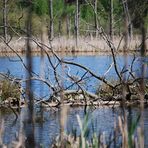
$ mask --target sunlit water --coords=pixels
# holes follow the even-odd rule
[[[113,80],[114,79],[118,79],[117,75],[114,69],[114,66],[111,67],[109,71],[106,75],[104,75],[109,68],[110,66],[113,62],[112,57],[109,55],[105,55],[101,56],[98,55],[94,56],[70,56],[64,57],[64,59],[69,61],[78,63],[88,68],[93,72],[99,76],[103,76],[107,79]],[[1,57],[0,60],[0,64],[1,64],[0,68],[0,72],[9,73],[9,74],[21,79],[25,79],[26,78],[27,72],[23,66],[22,61],[21,63],[17,57],[10,57],[9,59],[6,57]],[[34,72],[53,84],[56,84],[54,77],[53,69],[52,69],[47,57],[34,56],[32,59],[33,65],[33,72]],[[70,75],[74,76],[79,78],[84,75],[85,71],[78,67],[70,65],[69,68],[62,64],[63,70],[62,69],[60,63],[57,69],[59,79],[63,81],[64,82],[62,82],[65,88],[69,86],[70,82],[66,79],[66,74],[68,71]],[[39,81],[33,81],[32,83],[33,87],[33,91],[39,96],[42,97],[48,97],[51,93],[47,85]],[[125,58],[124,56],[120,55],[121,56],[117,56],[117,63],[119,72],[127,70],[131,71],[130,70],[132,61],[133,61],[134,56],[130,55]],[[147,66],[148,61],[147,57],[145,58],[137,57],[133,65],[133,71],[136,76],[140,76],[141,74],[141,65],[145,64],[145,71],[146,71],[145,75],[148,76]],[[89,91],[95,92],[95,91],[100,83],[100,81],[92,77],[90,76],[92,75],[86,75],[91,78],[86,79],[84,88]],[[58,62],[52,56],[51,59],[55,66]],[[25,64],[26,62],[25,57],[22,57],[22,58]],[[125,65],[126,63],[126,67],[124,67]],[[126,75],[128,75],[127,72]]]
[[[59,128],[60,112],[51,110],[41,112],[40,110],[37,110],[35,126],[35,140],[38,147],[42,146],[45,147],[49,147],[53,142],[59,134],[60,130]],[[98,134],[104,132],[107,138],[112,132],[113,134],[114,124],[118,119],[118,115],[122,114],[121,108],[116,108],[114,109],[105,107],[107,108],[98,108],[93,111],[90,108],[89,125],[88,123],[89,130],[88,139],[91,139],[92,133]],[[75,62],[79,63],[89,68],[96,74],[100,76],[104,75],[108,68],[112,62],[112,56],[70,56],[68,57],[64,57],[64,59]],[[20,127],[23,127],[23,122],[25,118],[24,115],[24,108],[21,112],[21,116],[15,121],[15,115],[7,110],[0,112],[1,119],[4,119],[4,128],[3,141],[5,144],[9,144],[13,141],[17,140]],[[9,74],[22,79],[26,78],[26,72],[20,61],[15,61],[19,59],[15,57],[9,57],[12,59],[8,59],[7,57],[0,57],[0,72],[9,73]],[[68,115],[67,123],[65,126],[65,133],[71,134],[75,131],[78,136],[80,134],[80,130],[78,124],[76,115],[78,114],[83,120],[84,116],[84,108],[70,108]],[[53,74],[50,69],[50,66],[47,58],[45,56],[43,62],[39,56],[33,56],[33,71],[38,74],[43,75],[48,79],[49,77],[54,84]],[[46,96],[51,95],[47,86],[38,82],[33,82],[33,89],[37,95],[41,96]],[[141,76],[141,63],[147,65],[147,58],[142,59],[140,57],[136,59],[134,64],[133,69],[137,76]],[[90,80],[86,82],[86,89],[90,91],[95,92],[97,86],[100,82],[92,77]],[[148,146],[147,140],[148,130],[148,110],[146,107],[144,110],[144,120],[145,136],[145,146]],[[136,119],[140,112],[138,108],[132,108],[132,111],[126,110],[128,118],[131,119],[131,118]],[[85,73],[81,69],[71,65],[70,71],[71,75],[81,76]],[[125,59],[122,55],[117,57],[118,69],[122,70],[125,63]],[[117,79],[117,76],[114,70],[114,67],[112,67],[108,74],[105,77],[108,79]],[[130,55],[131,56],[127,56],[127,68],[129,69],[131,63],[134,57]],[[58,69],[59,74],[63,73],[62,72],[60,66]],[[69,84],[64,83],[65,87]],[[146,76],[148,75],[148,71],[146,71]],[[58,62],[53,59],[54,63]],[[23,56],[24,61],[25,63],[25,59]]]

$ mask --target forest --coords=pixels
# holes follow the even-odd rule
[[[41,33],[42,31],[47,32],[48,37],[51,38],[62,36],[66,36],[68,37],[77,35],[86,37],[87,36],[99,36],[100,27],[102,27],[105,31],[111,38],[121,36],[125,33],[131,37],[142,34],[147,32],[148,19],[147,16],[148,7],[147,1],[143,0],[139,1],[140,0],[126,0],[128,1],[120,0],[81,0],[76,3],[76,0],[55,0],[51,1],[45,0],[31,0],[32,9],[32,35],[40,38]],[[26,11],[28,6],[30,2],[26,0],[3,0],[0,6],[1,7],[0,20],[0,34],[6,38],[6,36],[12,36],[25,35],[27,15]]]
[[[148,146],[148,142],[147,138],[148,132],[148,120],[147,116],[148,98],[148,0],[1,0],[0,7],[0,88],[0,147],[4,148],[11,147],[19,148],[24,147],[28,148],[40,147],[67,148],[71,147],[80,148],[85,148],[89,147],[96,148],[118,147],[127,148],[143,148]]]

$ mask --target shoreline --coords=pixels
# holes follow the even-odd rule
[[[79,43],[77,47],[75,45],[75,40],[74,38],[60,37],[61,38],[56,38],[51,42],[52,46],[52,48],[55,52],[60,54],[63,55],[106,55],[111,54],[111,51],[109,47],[103,39],[97,38],[86,38],[80,37],[79,39]],[[0,42],[0,56],[5,56],[17,55],[12,50],[12,49],[16,52],[20,55],[24,55],[26,51],[26,47],[25,42],[26,44],[26,38],[24,37],[22,37],[18,39],[14,39],[10,41],[9,45],[11,48],[13,48],[11,49],[4,44],[6,43]],[[126,51],[122,50],[124,49],[124,42],[123,40],[120,42],[120,38],[118,38],[116,37],[113,42],[113,44],[117,50],[115,52],[123,54],[127,54],[140,53],[140,45],[141,43],[139,37],[137,37],[133,38],[129,44],[129,46],[127,50]],[[41,54],[41,50],[34,41],[31,41],[32,54],[35,55],[39,55]],[[44,39],[44,40],[42,43],[50,47],[51,47],[47,39]],[[48,50],[50,49],[45,48],[48,52],[50,56],[51,51]],[[146,46],[147,48],[148,46],[148,40],[146,40]],[[146,48],[146,55],[148,55],[148,49]],[[120,43],[120,47],[118,49],[119,44]],[[41,41],[39,40],[38,40],[39,42]]]
[[[60,56],[95,56],[112,55],[111,52],[112,51],[77,51],[73,52],[67,51],[56,51],[56,53]],[[137,54],[135,55],[140,55],[140,51],[135,50],[131,50],[126,52],[120,51],[118,51],[118,55],[133,55]],[[17,56],[16,53],[15,53],[12,51],[0,51],[0,57],[5,57],[10,56],[14,57]],[[46,53],[41,53],[41,51],[37,51],[36,50],[32,51],[32,56],[42,56],[40,55],[46,56]],[[26,54],[26,52],[15,51],[20,55],[18,56],[25,56]],[[52,56],[53,55],[51,51],[48,51],[49,56]],[[145,54],[146,56],[148,55],[148,51],[147,49]]]
[[[60,109],[61,106],[69,106],[71,108],[88,107],[94,107],[95,109],[100,108],[112,108],[121,107],[119,108],[126,107],[140,107],[141,102],[144,104],[144,108],[147,108],[148,106],[148,101],[146,100],[141,101],[140,98],[139,100],[137,100],[125,101],[123,105],[122,102],[123,101],[101,101],[99,100],[92,103],[91,101],[86,103],[84,102],[63,102],[63,104],[60,104],[56,102],[50,102],[41,100],[37,102],[36,101],[34,105],[36,106],[40,103],[42,107],[44,107],[46,109]],[[27,108],[28,104],[24,102],[23,101],[23,105],[17,106],[11,106],[6,103],[4,104],[0,104],[0,109],[6,108],[7,109],[18,109]]]
[[[77,51],[73,52],[65,51],[56,51],[57,54],[61,56],[95,56],[108,55],[112,55],[111,52],[112,51]],[[135,55],[140,55],[140,51],[132,50],[130,51],[125,52],[121,51],[118,51],[118,55],[132,55],[137,54]],[[16,56],[17,56],[16,53],[15,53],[12,51],[0,51],[0,57],[13,56],[11,57]],[[35,50],[33,51],[32,52],[32,56],[42,56],[40,55],[46,56],[46,55],[44,52],[42,55],[41,51],[37,51]],[[20,55],[18,56],[25,56],[26,54],[26,52],[15,51]],[[51,51],[48,52],[49,56],[52,56],[53,55]],[[148,54],[148,50],[146,50],[146,57]]]
[[[63,51],[57,51],[59,52],[55,52],[60,56],[106,56],[104,55],[108,56],[112,56],[111,52],[110,51],[102,52],[96,52],[98,51],[94,52],[87,52],[89,51],[85,52],[86,51],[80,52],[82,51],[78,52],[64,52],[63,54]],[[9,52],[7,51],[5,52],[0,52],[0,57],[13,57],[17,56],[16,53],[12,52],[13,51]],[[140,51],[129,51],[125,53],[126,52],[120,52],[122,51],[118,52],[118,55],[122,55],[123,56],[128,54],[129,55],[135,55],[139,56],[140,55]],[[46,56],[46,54],[45,53],[41,54],[41,52],[37,51],[33,51],[32,54],[32,56]],[[21,53],[23,52],[17,52],[17,54],[20,54],[18,55],[22,57],[27,55],[26,54],[25,52]],[[53,56],[52,52],[48,52],[49,57],[50,56]],[[148,56],[148,49],[145,54],[145,56]]]

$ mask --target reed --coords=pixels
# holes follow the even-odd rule
[[[64,36],[61,37],[52,39],[52,45],[53,49],[57,52],[63,52],[61,51],[68,52],[110,52],[110,47],[105,43],[104,39],[100,38],[90,37],[79,37],[79,43],[76,49],[75,44],[75,38],[73,37],[68,38]],[[21,53],[26,51],[25,42],[26,44],[26,38],[24,37],[20,37],[19,39],[15,38],[10,41],[9,45],[18,52],[20,52]],[[135,36],[129,43],[129,47],[127,50],[127,52],[132,52],[137,50],[138,51],[140,47],[141,41],[140,37],[139,36]],[[113,45],[117,48],[119,47],[118,51],[122,52],[124,48],[124,40],[121,40],[121,37],[114,37]],[[4,42],[0,42],[0,52],[3,53],[10,53],[13,51],[6,46]],[[31,45],[33,53],[34,52],[40,52],[41,49],[37,47],[37,46],[32,40]],[[50,46],[49,43],[47,36],[44,41],[45,44],[49,46]],[[146,39],[146,44],[148,44],[148,42]],[[120,47],[119,45],[120,42]]]
[[[73,148],[71,147],[78,148],[85,148],[90,147],[97,148],[118,147],[127,148],[131,148],[135,147],[138,148],[142,148],[142,142],[141,127],[139,126],[140,116],[141,115],[137,115],[136,119],[132,120],[130,126],[128,123],[127,119],[127,115],[125,114],[118,117],[118,121],[116,122],[115,123],[114,129],[112,133],[114,133],[113,135],[109,137],[111,139],[107,139],[108,136],[103,133],[93,133],[92,138],[90,141],[87,137],[88,133],[89,135],[89,130],[88,123],[91,119],[90,118],[91,115],[90,115],[87,113],[84,118],[83,121],[80,118],[78,114],[77,117],[77,118],[79,126],[81,132],[79,136],[75,137],[77,136],[75,134],[71,135],[67,135],[65,134],[62,141],[61,140],[57,138],[54,144],[53,145],[54,148],[66,147]]]

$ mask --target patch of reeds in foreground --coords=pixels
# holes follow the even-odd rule
[[[103,132],[104,133],[95,133],[95,129],[94,131],[91,138],[92,139],[88,138],[89,133],[90,133],[89,129],[89,125],[91,118],[93,121],[92,117],[92,113],[86,113],[82,122],[79,115],[77,115],[76,114],[78,123],[80,130],[80,135],[78,136],[75,131],[70,135],[65,134],[61,134],[63,135],[56,138],[51,147],[54,148],[112,148],[116,147],[127,148],[144,148],[144,146],[143,133],[139,123],[140,123],[141,116],[139,115],[138,114],[136,118],[130,120],[130,125],[129,123],[126,112],[124,115],[118,117],[116,122],[114,122],[114,128],[110,130],[112,131],[111,133],[107,135]],[[22,125],[21,125],[19,134],[18,141],[12,141],[12,143],[8,145],[16,148],[25,147],[25,142],[26,138],[23,131],[24,130]],[[3,137],[4,127],[4,123],[2,119],[1,118],[0,125],[0,147],[5,148],[7,148],[7,145],[3,144],[2,135]],[[66,117],[61,119],[66,120]]]
[[[132,148],[142,148],[144,147],[143,138],[141,127],[139,127],[140,115],[134,120],[132,120],[130,126],[128,124],[127,117],[126,115],[118,117],[118,121],[116,123],[115,121],[113,132],[109,135],[105,135],[105,133],[93,133],[93,135],[91,139],[88,139],[87,136],[89,132],[88,125],[89,118],[88,114],[86,114],[83,121],[82,122],[78,114],[77,117],[77,118],[81,133],[79,137],[76,136],[76,134],[71,135],[67,135],[65,134],[62,138],[58,137],[55,142],[52,146],[54,148],[91,148],[89,147],[96,148],[108,148],[113,147]]]
[[[52,41],[51,40],[53,49],[58,52],[64,51],[65,52],[107,52],[107,51],[109,52],[110,50],[109,46],[106,44],[105,40],[104,40],[100,37],[101,38],[89,37],[79,37],[78,44],[77,48],[76,45],[75,38],[73,37],[68,38],[63,36],[64,37],[54,38]],[[15,52],[11,50],[13,49],[16,51],[19,53],[24,53],[26,50],[25,41],[26,43],[26,39],[25,37],[21,37],[17,39],[12,39],[9,43],[9,45],[12,49],[9,48],[4,42],[0,42],[0,53],[12,53]],[[136,36],[129,42],[129,48],[131,52],[136,50],[140,47],[141,41],[140,37]],[[118,51],[122,51],[124,47],[125,44],[123,39],[120,39],[123,37],[114,37],[114,39],[113,43],[116,49],[118,49]],[[31,44],[33,53],[34,52],[40,52],[41,49],[38,47],[36,43],[32,40],[32,44]],[[50,47],[49,41],[47,38],[42,42]]]

